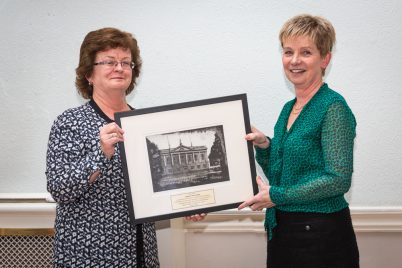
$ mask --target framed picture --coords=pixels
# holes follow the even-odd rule
[[[246,94],[235,95],[122,112],[114,114],[117,123],[124,131],[124,142],[119,143],[131,219],[135,224],[155,221],[234,208],[259,191],[255,181],[256,174],[252,143],[245,140],[245,134],[251,132]]]

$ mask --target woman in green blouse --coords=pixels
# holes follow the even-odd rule
[[[323,81],[325,70],[331,59],[331,51],[335,41],[335,31],[330,22],[323,18],[307,15],[301,15],[292,18],[285,23],[280,32],[279,37],[283,49],[282,57],[283,67],[287,78],[294,86],[296,98],[286,103],[281,112],[274,129],[274,136],[271,140],[254,127],[245,139],[252,141],[256,149],[256,159],[269,181],[269,186],[257,177],[260,192],[239,206],[239,210],[247,206],[254,210],[266,209],[265,227],[268,233],[268,250],[267,267],[307,267],[311,268],[348,267],[359,267],[359,254],[348,205],[343,195],[350,189],[353,169],[353,147],[355,135],[356,122],[353,114],[342,96],[328,87]]]

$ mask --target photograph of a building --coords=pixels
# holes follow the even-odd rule
[[[147,136],[146,139],[154,192],[175,189],[219,182],[228,181],[229,177],[223,130],[223,125],[208,127],[188,130]]]

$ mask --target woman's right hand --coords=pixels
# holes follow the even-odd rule
[[[110,160],[114,153],[114,148],[116,143],[124,141],[124,136],[123,138],[124,131],[114,122],[106,125],[100,128],[100,133],[99,133],[101,149],[106,157]]]
[[[253,126],[251,126],[251,128],[252,132],[247,134],[245,137],[246,140],[254,142],[252,144],[260,148],[264,149],[269,147],[270,143],[269,139],[263,133]]]
[[[199,214],[195,214],[190,216],[186,216],[185,219],[189,221],[195,222],[204,220],[207,215],[207,213],[203,213]]]
[[[246,207],[248,207],[253,211],[260,211],[265,208],[270,208],[276,205],[272,202],[270,195],[270,186],[263,181],[260,176],[257,176],[256,179],[257,184],[259,189],[259,193],[242,203],[238,208],[240,210]]]

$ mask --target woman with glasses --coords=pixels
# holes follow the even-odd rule
[[[284,72],[288,80],[293,84],[296,97],[285,104],[276,123],[272,140],[255,128],[246,136],[247,140],[253,141],[256,149],[256,159],[262,168],[269,181],[269,186],[257,177],[260,192],[239,206],[239,210],[247,206],[254,210],[261,210],[267,207],[265,225],[268,234],[268,250],[267,267],[272,268],[302,267],[317,268],[342,267],[346,268],[359,267],[359,254],[348,205],[343,195],[350,190],[353,167],[353,151],[356,123],[354,115],[343,97],[331,89],[323,80],[324,73],[331,60],[331,53],[335,40],[335,30],[329,21],[321,17],[301,15],[292,18],[285,23],[280,32],[279,37],[282,48],[282,60]]]
[[[81,45],[79,63],[76,69],[76,87],[83,98],[89,100],[84,105],[69,109],[57,117],[51,129],[48,145],[46,173],[48,190],[57,203],[57,207],[55,227],[56,231],[54,245],[54,267],[159,267],[155,227],[153,223],[146,223],[134,226],[130,221],[122,169],[122,164],[117,143],[123,141],[123,131],[114,121],[114,113],[134,109],[126,102],[126,96],[133,91],[141,69],[141,60],[136,39],[129,33],[113,28],[103,28],[87,34]]]

